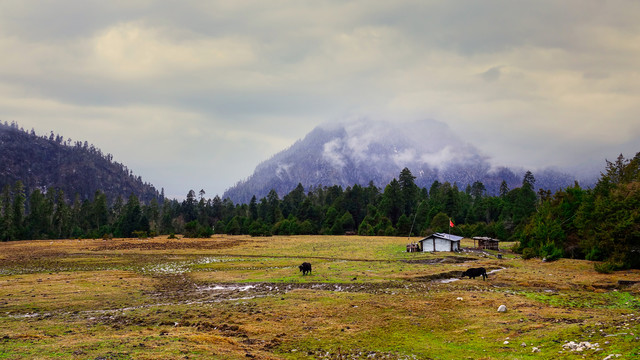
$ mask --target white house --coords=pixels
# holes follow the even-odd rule
[[[435,233],[418,241],[423,252],[430,252],[443,251],[447,252],[460,251],[460,241],[464,238],[459,236],[449,234],[441,233]]]

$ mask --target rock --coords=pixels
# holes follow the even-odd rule
[[[596,350],[599,348],[599,344],[597,343],[592,344],[588,342],[584,342],[576,343],[572,341],[569,342],[564,344],[562,348],[572,351],[581,352],[587,350]]]
[[[527,345],[527,344],[523,342],[522,344],[521,342],[521,346],[523,347],[526,347]]]
[[[500,305],[497,311],[500,312],[506,312],[507,310],[506,305]]]
[[[610,360],[614,358],[617,358],[623,356],[620,354],[613,354],[609,355],[602,360]]]
[[[457,299],[455,300],[461,301],[464,299],[461,297],[457,297]]]
[[[504,341],[503,343],[504,345],[508,345],[509,343],[509,341]]]
[[[533,347],[532,349],[532,353],[536,353],[540,352],[540,349],[537,347]]]

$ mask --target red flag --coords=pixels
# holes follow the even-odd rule
[[[454,224],[451,220],[450,218],[450,227],[454,227]]]

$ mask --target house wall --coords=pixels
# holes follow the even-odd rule
[[[439,238],[435,238],[435,251],[443,252],[458,251],[459,249],[459,242],[454,242],[447,240]],[[423,252],[434,252],[434,239],[432,238],[421,242],[422,244],[422,248]]]

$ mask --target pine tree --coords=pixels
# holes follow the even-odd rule
[[[11,216],[12,214],[11,207],[12,201],[10,191],[10,187],[8,184],[3,187],[2,194],[0,198],[0,241],[5,241],[12,240],[11,231],[12,224],[12,220]]]
[[[11,240],[24,239],[25,233],[24,229],[25,207],[26,196],[24,191],[24,186],[21,181],[17,181],[13,187],[12,191],[13,193],[13,198],[12,211],[10,232]]]
[[[414,181],[416,177],[412,175],[411,171],[405,167],[401,172],[399,176],[400,191],[402,200],[402,206],[403,214],[408,216],[412,214],[417,203],[417,195],[419,191],[418,187]]]

